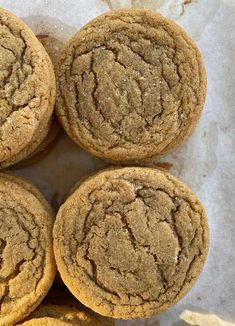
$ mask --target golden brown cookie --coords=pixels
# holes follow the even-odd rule
[[[97,314],[78,303],[74,302],[72,303],[68,303],[64,305],[57,304],[51,305],[53,304],[42,304],[31,314],[30,319],[19,325],[29,326],[32,325],[43,325],[41,326],[48,325],[48,326],[55,325],[67,325],[90,326],[114,326],[114,322],[112,319],[106,318]]]
[[[2,167],[6,168],[12,165],[17,169],[33,164],[37,162],[41,159],[52,149],[56,139],[60,132],[61,128],[59,123],[56,117],[53,115],[47,125],[43,124],[38,128],[34,138],[28,146],[14,157],[7,161],[3,162]],[[55,63],[57,57],[60,50],[63,45],[63,43],[54,38],[49,35],[37,35],[38,40],[40,41],[49,55],[53,64]]]
[[[194,193],[173,175],[151,168],[125,168],[104,170],[92,176],[82,183],[65,202],[59,210],[53,230],[55,256],[58,269],[65,284],[77,299],[96,312],[109,317],[126,319],[151,316],[167,309],[179,301],[191,288],[201,272],[208,251],[209,237],[207,220],[204,209]]]
[[[53,252],[52,243],[53,214],[51,209],[42,195],[34,186],[24,179],[7,174],[0,173],[0,281],[0,325],[5,326],[11,326],[23,319],[33,311],[40,303],[47,293],[50,287],[53,282],[56,271]]]
[[[182,28],[172,21],[154,12],[143,9],[121,9],[106,13],[96,18],[82,28],[70,41],[60,54],[56,67],[57,86],[58,90],[56,104],[57,115],[68,135],[79,145],[93,154],[108,160],[120,162],[149,159],[167,152],[181,144],[193,130],[200,116],[204,104],[206,92],[206,73],[200,52],[193,41]]]
[[[58,135],[60,131],[60,125],[55,117],[51,117],[51,110],[48,110],[42,118],[37,129],[36,129],[33,137],[28,145],[15,155],[10,157],[11,158],[0,163],[0,169],[4,169],[8,167],[14,166],[13,169],[21,168],[36,162],[45,156],[50,150],[53,146]],[[55,59],[62,45],[63,44],[50,36],[42,35],[37,36],[37,37],[43,45],[50,57],[53,63]],[[51,100],[51,106],[54,107],[54,96]]]
[[[42,124],[47,125],[52,113],[53,109],[55,94],[55,82],[52,64],[48,55],[43,47],[31,30],[17,17],[13,14],[3,9],[0,9],[0,107],[0,162],[6,161],[20,152],[35,138],[35,134]]]

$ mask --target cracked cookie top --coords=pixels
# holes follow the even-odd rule
[[[100,314],[116,318],[127,318],[148,317],[161,312],[169,308],[186,294],[200,274],[207,254],[209,239],[207,220],[203,207],[191,190],[175,177],[169,174],[150,168],[121,168],[102,171],[83,182],[78,187],[60,208],[56,220],[53,233],[54,237],[54,250],[58,268],[63,280],[70,290],[82,303]]]
[[[0,9],[0,162],[8,159],[22,150],[31,140],[41,120],[46,115],[52,113],[55,96],[55,81],[52,64],[44,48],[30,29],[17,17],[6,10]]]
[[[179,144],[190,134],[199,118],[205,100],[206,86],[206,79],[205,70],[199,50],[189,36],[175,23],[157,13],[141,9],[126,9],[112,11],[102,15],[90,22],[77,33],[62,52],[58,61],[56,70],[58,91],[57,102],[57,113],[66,131],[75,142],[95,155],[115,161],[144,160],[168,151]]]
[[[46,201],[40,193],[30,184],[23,179],[6,174],[0,173],[0,325],[5,326],[12,325],[21,320],[33,311],[45,296],[53,281],[56,269],[53,255],[52,240],[53,215]]]

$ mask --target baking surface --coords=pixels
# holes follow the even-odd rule
[[[0,3],[4,8],[9,9],[22,18],[29,24],[36,34],[50,35],[57,39],[56,46],[64,42],[71,36],[84,24],[99,14],[112,8],[127,7],[142,7],[158,10],[165,15],[175,20],[188,31],[198,43],[204,57],[208,76],[208,94],[205,108],[198,126],[192,137],[178,150],[160,161],[172,163],[171,172],[178,176],[188,184],[198,195],[205,206],[208,216],[211,232],[211,247],[205,268],[199,280],[189,294],[174,307],[164,314],[148,320],[118,321],[116,325],[123,326],[135,325],[140,326],[182,326],[187,324],[180,320],[180,314],[185,310],[215,314],[226,321],[235,322],[235,223],[234,219],[235,213],[234,205],[235,187],[235,48],[235,0],[145,0],[68,0],[49,1],[45,0],[29,1],[5,0]],[[40,188],[54,207],[58,207],[71,186],[80,178],[90,172],[106,165],[103,161],[84,152],[64,135],[62,135],[53,150],[47,157],[34,165],[13,172],[31,179]]]

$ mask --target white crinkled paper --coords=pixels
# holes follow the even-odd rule
[[[49,34],[64,43],[71,36],[84,24],[94,17],[111,8],[130,7],[144,7],[158,11],[175,20],[188,31],[198,43],[204,57],[208,75],[208,92],[206,105],[199,124],[192,137],[178,150],[160,161],[173,163],[171,172],[183,179],[198,195],[206,207],[211,231],[211,247],[205,268],[199,280],[189,294],[174,307],[161,315],[148,320],[118,321],[116,325],[155,326],[180,326],[188,325],[179,318],[180,314],[185,310],[189,310],[217,315],[223,320],[235,322],[235,0],[131,0],[33,0],[5,0],[0,2],[1,6],[12,11],[23,19],[29,24],[36,34]],[[53,205],[57,207],[63,200],[70,187],[80,178],[89,172],[106,165],[103,161],[84,152],[63,134],[52,152],[45,158],[35,165],[13,172],[31,179],[39,187]]]

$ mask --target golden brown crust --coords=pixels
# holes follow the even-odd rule
[[[0,217],[1,221],[0,226],[0,277],[1,281],[0,290],[0,325],[9,326],[21,320],[31,313],[40,303],[48,291],[54,279],[56,270],[55,265],[52,244],[53,212],[42,195],[32,184],[25,180],[8,174],[0,173]]]
[[[197,47],[190,37],[174,22],[152,11],[141,9],[124,9],[108,12],[96,18],[82,28],[72,39],[59,56],[56,70],[58,90],[56,104],[57,115],[69,136],[82,147],[93,154],[115,162],[138,160],[145,160],[169,151],[179,145],[193,130],[199,118],[204,104],[206,92],[206,74],[201,55]]]
[[[64,282],[77,299],[96,312],[110,317],[127,319],[131,318],[148,317],[166,310],[183,297],[193,285],[201,271],[207,255],[209,240],[209,233],[205,211],[195,195],[190,189],[174,176],[151,168],[128,168],[117,169],[113,168],[99,172],[80,184],[59,210],[53,230],[55,256],[58,269]]]
[[[1,56],[0,65],[0,85],[1,91],[0,100],[0,104],[2,108],[0,118],[0,161],[2,162],[9,159],[24,149],[32,140],[42,120],[45,119],[45,124],[49,120],[53,109],[55,94],[55,81],[53,69],[50,59],[45,50],[31,30],[17,17],[13,14],[3,9],[0,9],[0,28],[1,32],[0,43],[0,52]]]

